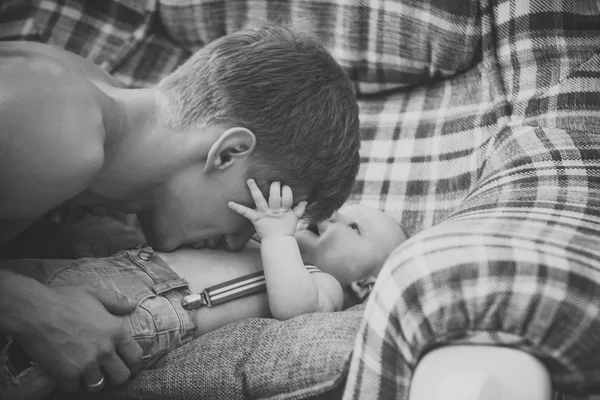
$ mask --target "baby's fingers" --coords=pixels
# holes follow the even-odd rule
[[[269,208],[268,204],[259,188],[258,187],[255,182],[254,179],[249,179],[246,181],[254,201],[258,210],[265,210]]]
[[[281,208],[281,189],[279,181],[275,181],[271,183],[269,197],[269,207],[273,210],[277,210]]]
[[[251,221],[255,220],[257,217],[257,211],[250,208],[240,204],[231,201],[228,203],[228,207],[232,210],[250,220]]]
[[[282,192],[281,197],[281,205],[283,209],[288,210],[292,207],[293,203],[293,195],[292,191],[290,187],[286,185],[284,185],[281,191]]]
[[[304,213],[307,205],[307,201],[300,201],[293,209],[293,211],[297,218],[300,219]]]

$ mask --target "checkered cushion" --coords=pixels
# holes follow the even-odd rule
[[[482,40],[484,52],[479,82],[494,94],[489,104],[452,99],[452,91],[465,91],[464,82],[475,70],[436,86],[445,87],[450,107],[427,107],[416,114],[414,125],[430,133],[424,135],[443,163],[451,154],[452,141],[445,146],[432,146],[445,137],[458,120],[465,121],[459,141],[470,133],[489,141],[464,159],[463,179],[457,173],[445,183],[438,178],[453,166],[432,167],[418,187],[433,186],[424,198],[409,194],[409,189],[400,190],[409,202],[432,204],[435,211],[421,214],[400,204],[403,220],[421,218],[412,231],[417,233],[389,258],[370,298],[354,349],[344,399],[381,398],[407,398],[412,373],[422,355],[435,346],[460,343],[493,344],[518,348],[540,357],[549,370],[559,398],[568,398],[565,393],[582,395],[600,392],[599,350],[600,298],[600,147],[600,12],[597,2],[504,2],[482,7]],[[448,199],[442,188],[458,188],[461,181],[474,183],[454,210],[437,219],[442,199]],[[415,168],[410,161],[386,170]],[[432,129],[429,125],[426,115],[438,117]],[[407,177],[405,185],[413,185],[416,177]],[[411,94],[409,103],[420,101]],[[406,125],[405,113],[398,118]]]
[[[452,343],[496,343],[526,350],[545,362],[559,391],[566,393],[600,393],[598,317],[600,278],[598,271],[598,193],[600,159],[596,135],[600,130],[600,12],[597,0],[515,0],[447,1],[390,0],[377,2],[337,0],[244,1],[106,0],[101,2],[56,0],[8,0],[0,7],[0,38],[47,41],[88,57],[129,86],[152,86],[194,51],[215,38],[241,27],[248,19],[276,18],[313,27],[355,82],[360,97],[363,164],[352,200],[380,208],[399,219],[413,238],[391,255],[368,303],[360,326],[360,309],[329,315],[307,315],[296,321],[245,321],[174,351],[155,367],[109,396],[117,398],[270,398],[277,399],[340,395],[346,380],[344,399],[391,398],[406,399],[412,372],[420,357],[433,346]]]
[[[322,1],[210,0],[113,0],[100,2],[65,0],[6,0],[0,20],[3,25],[2,39],[21,39],[41,41],[60,46],[89,58],[129,86],[147,86],[155,83],[179,64],[194,51],[214,39],[237,29],[248,21],[270,19],[302,25],[315,31],[355,82],[360,93],[370,93],[418,84],[454,75],[477,63],[481,57],[477,20],[479,12],[478,4],[456,0],[437,0],[432,4],[418,0],[381,2],[375,5],[360,1],[352,2],[329,0]]]
[[[467,197],[458,210],[434,227],[421,231],[396,250],[387,262],[368,303],[353,357],[345,399],[381,398],[407,398],[412,373],[422,355],[435,346],[451,344],[493,344],[518,348],[539,357],[550,371],[556,389],[571,393],[599,392],[600,363],[598,334],[600,323],[600,155],[596,149],[600,147],[600,137],[594,134],[534,126],[505,128],[495,141],[478,186]]]

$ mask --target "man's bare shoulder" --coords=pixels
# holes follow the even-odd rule
[[[79,73],[62,60],[48,54],[60,54],[57,49],[37,43],[4,42],[0,44],[0,100],[1,110],[11,106],[11,112],[18,111],[16,103],[30,106],[43,103],[44,108],[50,107],[54,110],[60,107],[66,110],[79,108],[84,111],[91,105],[86,102],[80,105],[79,100],[93,98],[94,86],[86,76]],[[38,46],[42,48],[43,52],[39,50]],[[52,104],[47,101],[53,99]]]
[[[102,165],[104,136],[101,108],[93,85],[56,60],[45,56],[0,45],[0,136],[0,220],[34,218],[67,200],[84,189]]]
[[[0,61],[3,66],[10,66],[12,60],[12,64],[25,61],[26,62],[45,63],[47,66],[52,64],[61,68],[67,69],[80,75],[93,82],[110,86],[119,87],[123,87],[122,84],[109,74],[91,61],[61,48],[42,43],[23,41],[7,42],[0,42]]]

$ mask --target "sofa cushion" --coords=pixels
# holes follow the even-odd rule
[[[356,84],[357,93],[374,93],[409,86],[414,86],[438,79],[450,77],[468,69],[481,59],[479,7],[477,2],[440,0],[425,2],[417,0],[369,2],[363,1],[346,2],[335,0],[296,0],[288,1],[242,0],[229,1],[197,0],[189,2],[184,6],[177,0],[160,0],[160,20],[168,34],[180,45],[192,51],[225,34],[235,31],[246,23],[264,19],[273,19],[311,30],[317,34]]]
[[[286,322],[282,322],[269,319],[252,319],[233,324],[188,343],[168,354],[149,370],[141,372],[136,379],[118,389],[107,392],[104,396],[108,399],[186,400],[199,398],[204,399],[289,399],[304,398],[326,394],[340,385],[345,377],[349,358],[362,313],[361,306],[352,310],[329,314],[314,314],[302,316]]]
[[[600,201],[600,142],[597,135],[600,118],[599,8],[597,2],[541,2],[491,1],[483,27],[484,65],[499,91],[497,98],[498,129],[485,147],[485,155],[475,187],[455,211],[446,215],[443,221],[416,234],[390,257],[367,305],[351,363],[344,399],[377,398],[407,398],[412,374],[420,358],[434,347],[452,344],[492,344],[517,348],[534,355],[544,362],[550,373],[559,399],[600,393],[598,333],[600,312],[597,302],[600,291],[599,253]]]
[[[544,362],[551,375],[555,389],[572,394],[594,393],[600,391],[600,343],[597,338],[600,327],[600,205],[600,156],[578,151],[585,148],[599,148],[600,140],[597,135],[583,134],[552,128],[522,127],[506,130],[494,146],[494,153],[479,186],[465,201],[461,208],[443,222],[412,237],[390,257],[375,286],[365,312],[366,321],[360,332],[344,398],[351,399],[373,398],[407,398],[412,373],[420,358],[428,351],[438,346],[452,344],[488,344],[514,347],[534,355]]]
[[[171,71],[193,52],[216,38],[236,30],[247,23],[265,19],[281,21],[314,31],[352,78],[359,93],[374,93],[407,86],[412,86],[455,75],[470,68],[481,59],[479,5],[475,2],[436,0],[429,3],[416,0],[370,2],[366,1],[344,2],[335,0],[317,1],[294,0],[290,1],[244,0],[225,1],[197,0],[184,2],[173,0],[113,0],[100,2],[50,1],[32,0],[30,4],[14,1],[6,3],[0,21],[6,28],[0,38],[33,40],[51,43],[91,59],[129,86],[149,86]]]

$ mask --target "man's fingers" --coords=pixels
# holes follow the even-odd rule
[[[89,286],[85,289],[105,306],[107,311],[113,314],[129,314],[135,309],[136,305],[129,302],[127,297],[115,291],[106,289],[101,289],[93,286]]]
[[[239,214],[252,221],[256,218],[256,211],[250,208],[234,202],[230,201],[228,204],[228,207]]]
[[[300,219],[304,213],[307,205],[307,201],[300,201],[293,209],[293,211],[297,218]]]
[[[131,337],[127,336],[121,343],[118,343],[116,349],[118,354],[121,358],[130,371],[133,376],[138,373],[142,358],[143,351],[140,345]]]
[[[122,384],[128,380],[131,375],[130,369],[124,363],[116,352],[113,352],[105,356],[105,357],[102,361],[102,367],[110,381],[110,386],[117,386]]]
[[[292,191],[290,187],[286,185],[285,184],[282,188],[281,193],[282,191],[281,205],[285,210],[289,210],[292,207],[293,203],[293,195]]]
[[[277,181],[273,181],[270,186],[269,197],[269,208],[273,210],[277,210],[281,208],[281,190],[280,183]]]
[[[247,184],[248,186],[256,206],[258,210],[264,210],[268,209],[268,204],[259,188],[254,180],[255,179],[248,179]]]
[[[79,376],[76,378],[72,376],[61,376],[57,377],[60,382],[61,387],[62,387],[65,392],[72,393],[78,390],[80,383],[80,381],[81,377]]]

